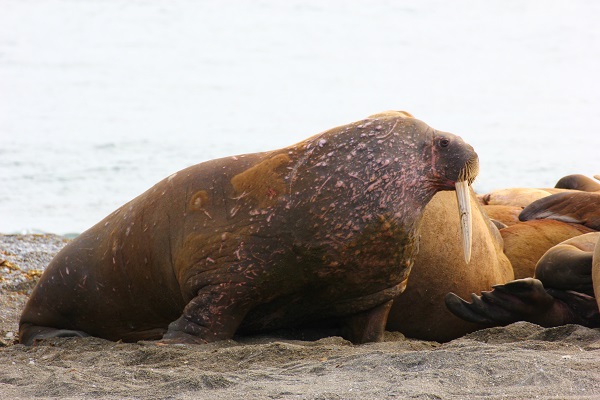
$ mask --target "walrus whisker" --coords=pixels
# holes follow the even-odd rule
[[[477,157],[475,157],[468,160],[465,165],[461,170],[459,174],[458,181],[468,181],[468,185],[472,184],[475,178],[479,172],[479,161]]]

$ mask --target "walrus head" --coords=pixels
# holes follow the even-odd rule
[[[435,130],[406,112],[387,111],[350,124],[331,129],[298,144],[295,148],[299,152],[286,152],[291,161],[288,191],[291,201],[290,209],[302,210],[302,215],[314,215],[315,219],[297,218],[295,232],[311,232],[314,248],[320,245],[320,231],[333,232],[343,231],[344,240],[339,243],[329,239],[329,246],[343,248],[356,237],[361,235],[372,241],[375,236],[371,231],[388,234],[387,224],[379,221],[388,221],[394,228],[395,253],[384,262],[410,263],[418,250],[418,231],[425,207],[437,192],[443,190],[457,190],[465,260],[470,261],[471,245],[471,216],[469,186],[478,173],[478,158],[472,147],[453,134]],[[382,246],[364,245],[376,253],[385,251],[387,244]],[[307,198],[307,188],[313,194]],[[324,228],[325,222],[332,225]]]
[[[465,261],[469,263],[471,255],[472,223],[469,188],[479,172],[479,162],[478,157],[473,148],[459,137],[450,133],[434,130],[419,120],[415,119],[413,115],[405,111],[387,111],[370,116],[369,118],[400,118],[410,121],[427,133],[431,135],[431,168],[428,186],[436,190],[455,190],[457,196]]]
[[[435,131],[433,136],[432,159],[433,185],[437,186],[438,190],[456,190],[460,219],[465,262],[469,263],[471,255],[472,227],[472,222],[469,187],[479,172],[479,162],[478,157],[473,148],[457,136],[443,132]]]

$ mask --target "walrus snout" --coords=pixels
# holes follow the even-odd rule
[[[470,186],[475,179],[479,172],[479,160],[477,155],[474,151],[470,145],[466,145],[471,149],[472,153],[471,157],[469,158],[459,172],[458,177],[458,181],[467,181]]]
[[[455,182],[466,181],[470,184],[474,181],[479,172],[479,158],[472,146],[467,143],[460,137],[449,133],[436,131],[434,135],[434,162],[441,175],[437,177],[438,179],[437,185],[443,190],[453,190]]]

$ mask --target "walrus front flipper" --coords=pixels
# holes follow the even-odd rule
[[[169,324],[168,329],[160,342],[168,344],[204,344],[216,341],[230,339],[235,333],[246,314],[254,304],[252,296],[257,296],[251,285],[246,285],[239,283],[222,283],[204,287],[199,291],[197,296],[186,305],[181,316],[176,320]]]
[[[381,342],[383,339],[388,316],[393,303],[393,299],[370,310],[348,317],[344,323],[342,335],[355,344],[360,344],[372,342]]]
[[[496,324],[496,322],[491,318],[487,316],[488,313],[478,306],[484,303],[478,301],[478,296],[474,294],[471,295],[473,299],[472,303],[469,303],[450,291],[445,297],[445,302],[448,309],[455,315],[464,320],[469,322],[490,325]]]
[[[90,335],[83,331],[63,329],[59,329],[48,327],[42,327],[29,324],[24,324],[20,326],[19,339],[20,343],[29,346],[33,345],[38,340],[65,337],[88,337]]]
[[[596,233],[578,236],[553,247],[547,251],[537,263],[535,271],[535,278],[540,280],[546,288],[550,288],[565,291],[569,290],[585,294],[589,296],[593,296],[592,267],[592,253],[593,247],[589,248],[583,247],[581,243],[579,246],[572,245],[585,240],[595,242]]]
[[[505,325],[519,321],[526,321],[547,327],[552,327],[567,324],[578,324],[591,327],[597,326],[600,322],[600,315],[594,298],[582,293],[552,289],[545,289],[541,281],[531,278],[526,278],[508,282],[507,284],[494,286],[492,291],[482,292],[482,296],[472,295],[472,303],[468,303],[453,293],[449,293],[445,299],[446,305],[450,311],[459,317],[471,322],[485,323],[495,326]]]

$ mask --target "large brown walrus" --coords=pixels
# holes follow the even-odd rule
[[[391,113],[335,128],[283,149],[204,162],[175,173],[120,208],[68,244],[48,266],[32,294],[20,319],[20,343],[31,344],[37,339],[61,336],[95,336],[113,340],[131,341],[160,339],[165,343],[204,343],[233,337],[236,332],[248,333],[298,325],[322,319],[339,319],[346,328],[346,337],[356,343],[381,340],[392,299],[403,291],[418,248],[419,227],[425,207],[437,191],[457,189],[466,258],[470,257],[468,187],[478,172],[478,157],[471,147],[455,135],[435,130],[420,121]]]
[[[387,329],[401,331],[405,336],[426,340],[445,342],[484,327],[480,324],[470,323],[455,316],[445,307],[444,298],[448,292],[453,292],[463,297],[482,290],[491,290],[492,285],[504,283],[514,279],[513,269],[508,259],[503,252],[503,241],[497,229],[481,210],[482,206],[477,201],[475,194],[471,191],[473,244],[471,260],[468,265],[463,261],[463,250],[455,238],[459,235],[459,217],[456,212],[456,199],[452,192],[438,192],[426,207],[422,225],[420,247],[405,292],[395,299],[388,318]]]

